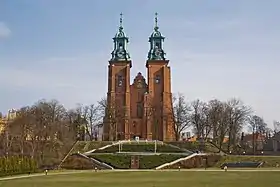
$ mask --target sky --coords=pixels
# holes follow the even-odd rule
[[[271,127],[273,120],[280,120],[280,73],[280,22],[280,1],[276,0],[263,1],[247,0],[175,0],[171,1],[147,0],[117,0],[0,0],[0,111],[6,114],[8,109],[30,105],[41,99],[57,99],[68,108],[75,107],[77,103],[88,104],[94,103],[107,94],[107,82],[108,62],[113,46],[112,38],[117,31],[119,23],[119,13],[123,13],[123,22],[124,30],[129,37],[130,41],[128,48],[132,59],[131,81],[140,70],[146,76],[145,65],[149,48],[148,38],[154,28],[154,14],[158,11],[159,29],[166,38],[164,48],[170,63],[172,74],[172,93],[183,93],[189,101],[196,99],[207,101],[211,99],[227,100],[234,97],[240,99],[247,105],[251,106],[256,114],[264,118]]]

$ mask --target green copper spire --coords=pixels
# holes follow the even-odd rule
[[[148,60],[165,60],[165,53],[163,49],[163,43],[165,38],[161,33],[159,30],[158,23],[158,13],[155,13],[155,25],[154,30],[150,37],[149,36],[150,49],[148,55]]]
[[[114,38],[113,37],[114,45],[114,49],[111,54],[112,56],[111,61],[125,61],[130,59],[130,56],[127,50],[127,45],[129,41],[128,38],[123,30],[123,15],[121,12],[120,16],[120,20],[119,29]]]

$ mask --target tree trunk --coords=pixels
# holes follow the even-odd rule
[[[255,155],[255,130],[253,129],[252,135],[252,139],[253,151],[253,155]]]

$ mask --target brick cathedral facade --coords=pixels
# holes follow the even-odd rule
[[[172,102],[171,83],[171,71],[169,65],[169,60],[166,59],[163,47],[164,38],[159,30],[157,23],[157,15],[156,17],[154,30],[149,39],[150,47],[146,63],[147,75],[147,81],[140,72],[136,75],[131,85],[130,75],[130,71],[132,67],[132,62],[129,55],[127,45],[129,41],[124,31],[122,24],[122,18],[121,16],[119,30],[113,39],[114,43],[114,49],[112,52],[112,57],[109,62],[108,69],[108,81],[107,104],[107,110],[104,118],[103,135],[103,140],[124,140],[133,139],[138,136],[140,139],[157,140],[170,141],[175,139]]]

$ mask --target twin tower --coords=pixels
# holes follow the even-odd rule
[[[119,30],[113,39],[114,43],[114,49],[112,52],[112,57],[109,62],[108,69],[108,81],[107,108],[103,125],[103,140],[108,141],[136,139],[170,141],[175,139],[174,126],[174,118],[172,105],[171,78],[170,67],[168,66],[169,60],[165,59],[165,54],[163,47],[164,38],[159,30],[157,18],[157,13],[155,19],[155,27],[149,39],[150,47],[146,63],[147,73],[147,82],[140,72],[136,76],[132,84],[130,84],[130,70],[132,67],[132,63],[127,49],[128,39],[124,31],[122,24],[122,14],[121,14]]]

